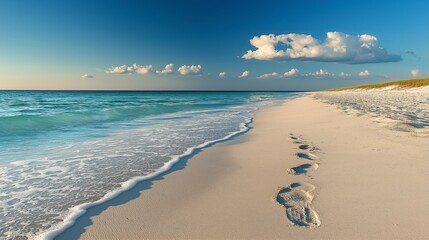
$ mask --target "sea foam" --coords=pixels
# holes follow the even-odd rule
[[[219,96],[180,96],[180,100],[192,105],[184,107],[172,100],[162,103],[176,105],[177,111],[170,112],[171,108],[166,112],[159,112],[134,118],[125,117],[120,122],[115,118],[108,121],[103,120],[97,125],[90,122],[78,127],[71,127],[68,121],[61,131],[37,131],[32,135],[0,135],[0,145],[4,151],[0,155],[0,238],[39,239],[51,239],[72,225],[90,207],[104,202],[133,187],[137,182],[154,177],[170,169],[172,165],[184,157],[193,154],[196,150],[217,142],[225,140],[248,129],[248,124],[254,111],[263,106],[275,104],[294,94],[271,94],[259,93],[262,97],[251,98],[254,94],[227,94]],[[163,95],[143,104],[153,104],[171,96]],[[127,96],[129,104],[135,106],[136,96]],[[127,102],[121,102],[123,107],[127,107]],[[101,105],[107,107],[107,99]],[[98,108],[91,108],[93,112]]]

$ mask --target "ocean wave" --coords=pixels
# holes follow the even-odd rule
[[[156,171],[148,175],[135,177],[122,183],[121,187],[110,192],[109,192],[100,199],[94,202],[85,203],[74,207],[65,215],[63,223],[52,226],[49,231],[43,232],[37,235],[32,236],[33,239],[38,240],[53,240],[57,236],[70,227],[77,221],[79,217],[86,213],[87,209],[101,204],[106,202],[114,198],[120,194],[131,189],[136,186],[136,184],[142,181],[151,179],[171,169],[172,166],[182,159],[191,155],[196,151],[207,147],[213,144],[227,140],[237,135],[245,132],[249,130],[248,124],[252,123],[252,118],[247,118],[247,120],[240,125],[240,130],[232,133],[222,138],[206,142],[194,147],[189,148],[183,153],[179,155],[175,156],[171,156],[171,160],[167,162],[160,168]]]
[[[99,119],[96,111],[81,111],[78,116],[74,113],[70,116],[58,110],[52,115],[48,129],[54,128],[57,120],[59,128],[69,128],[79,132],[79,137],[67,138],[65,132],[59,131],[55,134],[37,138],[37,134],[28,135],[34,141],[24,141],[22,137],[18,136],[20,144],[16,146],[0,141],[0,146],[3,150],[0,159],[0,238],[39,239],[49,239],[68,227],[90,207],[109,200],[121,192],[131,188],[139,181],[155,176],[167,170],[182,157],[191,154],[197,149],[205,147],[216,142],[225,140],[248,129],[249,120],[256,109],[263,106],[275,104],[292,95],[277,95],[257,100],[248,100],[252,95],[223,94],[217,97],[211,95],[210,100],[197,96],[186,97],[181,95],[182,103],[177,103],[168,96],[158,96],[169,100],[176,107],[170,112],[169,108],[155,109],[152,115],[147,114],[147,108],[140,106],[146,113],[139,117],[135,117],[135,102],[130,102],[127,111],[119,113],[119,123],[100,129],[105,121],[110,124],[115,118],[117,109],[110,109],[107,119]],[[36,118],[30,118],[32,123],[17,123],[18,125],[33,124],[30,128],[34,127],[44,133],[50,130],[43,129]],[[86,138],[81,138],[94,132],[103,132],[103,135]],[[228,98],[227,105],[220,105],[224,98]],[[76,117],[77,127],[70,127]],[[92,127],[85,121],[94,122]],[[86,127],[83,131],[82,124]]]

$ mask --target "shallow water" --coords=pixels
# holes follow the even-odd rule
[[[126,187],[124,183],[132,179],[149,175],[161,169],[176,156],[205,143],[217,140],[246,129],[245,123],[248,122],[255,110],[261,107],[276,104],[290,97],[296,96],[296,93],[234,92],[99,92],[78,91],[74,92],[54,91],[0,91],[0,238],[17,239],[28,239],[66,224],[65,219],[76,213],[72,210],[82,204],[98,201],[113,191]]]

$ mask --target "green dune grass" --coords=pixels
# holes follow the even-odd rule
[[[397,89],[412,88],[425,86],[429,85],[429,78],[422,78],[418,79],[415,79],[403,80],[388,82],[376,84],[368,84],[349,87],[341,88],[336,88],[328,90],[329,91],[341,91],[345,90],[362,89],[377,89],[392,86],[396,86]]]

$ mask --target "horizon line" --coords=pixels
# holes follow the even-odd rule
[[[72,92],[83,91],[91,92],[89,91],[110,92],[115,92],[113,91],[120,92],[311,92],[324,91],[322,90],[132,90],[124,89],[126,90],[117,89],[119,90],[111,89],[81,89],[83,90],[75,89],[22,89],[0,89],[0,91],[68,91]]]

